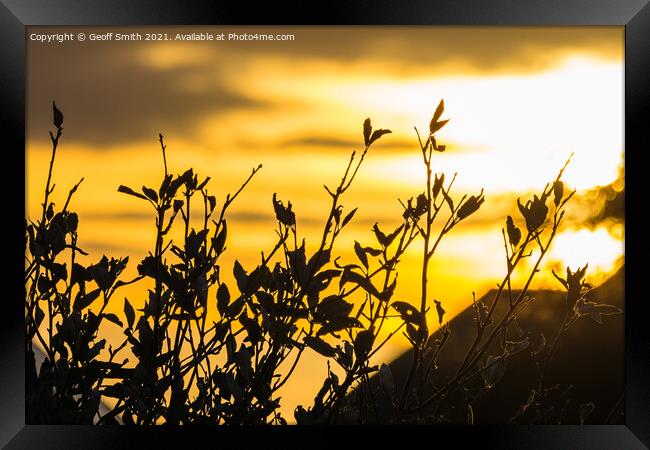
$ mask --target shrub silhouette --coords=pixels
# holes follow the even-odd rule
[[[335,242],[357,211],[341,205],[372,145],[391,130],[373,128],[369,118],[363,123],[363,152],[352,153],[338,185],[324,188],[332,201],[315,252],[308,254],[305,238],[298,235],[292,202],[285,203],[273,193],[272,204],[277,222],[277,240],[254,267],[245,268],[236,260],[232,269],[236,285],[227,285],[222,279],[221,255],[225,252],[228,234],[227,211],[262,166],[255,167],[239,188],[220,204],[208,190],[209,181],[190,169],[177,176],[168,171],[164,136],[159,136],[164,172],[159,186],[135,189],[122,185],[117,189],[150,210],[156,232],[152,250],[137,266],[138,276],[130,281],[121,279],[129,258],[101,258],[99,262],[85,267],[74,259],[85,252],[77,246],[78,215],[70,210],[70,201],[83,179],[72,188],[61,211],[49,199],[54,189],[52,171],[63,130],[63,115],[53,102],[52,152],[40,218],[26,222],[26,305],[27,423],[142,424],[286,424],[288,420],[280,415],[278,390],[289,381],[306,347],[320,354],[329,367],[337,364],[345,374],[341,380],[331,369],[310,406],[296,408],[295,419],[299,424],[354,423],[434,423],[448,421],[450,409],[466,411],[467,423],[473,423],[473,401],[500,381],[510,358],[527,350],[539,367],[539,378],[531,380],[530,400],[513,414],[513,420],[541,420],[529,413],[555,401],[556,387],[546,386],[544,376],[565,331],[584,316],[602,324],[602,316],[622,312],[616,307],[587,301],[586,266],[574,272],[567,268],[566,278],[555,275],[566,291],[566,313],[552,342],[532,342],[519,327],[516,315],[530,304],[529,287],[563,220],[566,204],[575,192],[566,192],[560,173],[540,194],[518,205],[522,218],[508,216],[502,233],[508,270],[489,305],[474,299],[475,338],[452,378],[434,381],[442,350],[453,336],[442,301],[428,297],[429,265],[443,237],[484,205],[484,193],[453,198],[453,181],[433,172],[435,154],[447,150],[437,142],[437,134],[449,120],[441,120],[445,104],[441,101],[434,113],[424,142],[416,128],[426,176],[425,190],[404,202],[400,226],[387,231],[374,224],[375,242],[353,244],[357,261],[344,263],[335,254]],[[400,258],[417,240],[422,246],[419,308],[406,301],[393,301]],[[398,385],[388,364],[371,365],[372,356],[401,331],[413,348],[413,359],[404,383]],[[122,318],[104,311],[121,286],[152,279],[140,311],[124,298]],[[513,295],[510,278],[516,268],[537,249],[538,253],[524,287]],[[107,347],[99,328],[106,320],[120,326],[124,335],[120,345]],[[426,313],[434,307],[439,329],[431,334]],[[379,337],[393,315],[401,318],[400,325]],[[595,405],[587,403],[578,408],[582,423]],[[38,368],[34,351],[35,342],[43,349],[44,359]],[[198,221],[189,213],[195,201],[204,211]],[[509,302],[505,313],[497,318],[494,310],[498,302]],[[113,407],[99,408],[102,398],[114,399]],[[181,240],[171,240],[171,230],[180,230]],[[102,304],[97,313],[89,307]]]

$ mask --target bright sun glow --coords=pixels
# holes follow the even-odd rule
[[[389,111],[394,117],[386,122],[398,124],[392,129],[416,143],[412,124],[417,125],[423,134],[427,124],[422,119],[428,117],[432,108],[431,100],[444,95],[447,114],[451,119],[440,138],[441,143],[449,143],[448,152],[436,160],[437,171],[459,172],[458,187],[473,190],[483,187],[492,192],[523,191],[541,186],[557,171],[573,151],[574,157],[563,178],[570,185],[579,190],[610,183],[616,179],[621,157],[623,137],[623,71],[621,66],[574,58],[555,70],[531,76],[454,79],[442,79],[403,83],[366,83],[353,89],[347,99],[350,104],[362,105],[365,110]],[[377,169],[382,177],[408,183],[419,183],[421,176],[421,157],[415,153],[384,161]],[[621,90],[602,90],[603,85],[621,85]],[[611,117],[620,117],[616,122]]]
[[[286,77],[286,68],[265,78],[262,95],[270,100],[282,97],[290,104],[296,100],[301,106],[273,112],[234,113],[205,118],[201,128],[204,141],[219,143],[218,148],[237,148],[242,145],[227,136],[245,136],[249,140],[242,149],[244,153],[259,149],[260,155],[267,155],[269,145],[289,140],[302,129],[317,137],[350,136],[353,143],[358,133],[357,123],[349,118],[362,118],[372,114],[373,122],[379,126],[390,124],[393,134],[385,139],[384,145],[400,145],[400,151],[369,158],[366,169],[368,179],[378,179],[390,184],[413,187],[419,185],[423,179],[414,125],[424,134],[435,101],[444,96],[446,107],[445,117],[452,119],[440,134],[439,142],[447,145],[447,151],[436,158],[435,171],[459,174],[456,187],[464,191],[477,191],[484,187],[487,193],[524,192],[537,189],[553,177],[573,152],[573,158],[563,177],[566,183],[579,191],[616,181],[623,154],[623,70],[620,64],[575,57],[546,72],[517,76],[462,77],[422,79],[379,79],[361,80],[327,65],[319,68],[320,76]],[[274,155],[274,162],[287,166],[298,156],[287,149]],[[337,172],[339,165],[319,164],[312,174]],[[261,89],[260,80],[243,74],[240,81]],[[308,143],[301,148],[292,150],[303,156],[310,147]],[[256,123],[255,134],[250,134],[250,123]],[[620,89],[603,89],[604,86],[620,86]]]
[[[604,227],[600,227],[594,230],[583,229],[566,231],[558,235],[549,252],[548,262],[561,261],[563,268],[568,265],[573,271],[589,263],[589,274],[603,273],[607,274],[614,270],[619,260],[623,255],[624,242],[615,237]]]

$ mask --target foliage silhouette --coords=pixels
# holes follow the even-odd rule
[[[128,281],[121,278],[129,258],[103,258],[87,267],[76,262],[78,254],[87,255],[77,244],[78,216],[68,207],[83,178],[70,190],[63,208],[57,211],[50,197],[53,191],[52,172],[63,129],[63,114],[53,102],[52,151],[40,220],[26,222],[25,305],[28,423],[141,424],[287,424],[280,412],[279,390],[288,382],[307,347],[325,359],[329,371],[311,406],[295,408],[295,420],[300,424],[367,423],[436,423],[449,421],[449,410],[465,410],[467,423],[474,423],[473,402],[500,381],[512,356],[528,351],[539,369],[538,379],[531,381],[531,398],[513,416],[513,421],[526,419],[530,404],[552,402],[551,387],[545,386],[545,373],[566,330],[584,316],[602,324],[602,316],[621,313],[619,308],[586,300],[591,286],[584,281],[587,266],[574,272],[567,268],[566,278],[555,275],[566,291],[566,313],[552,342],[531,343],[518,326],[517,315],[532,302],[528,289],[563,220],[566,205],[575,192],[565,192],[561,169],[556,179],[530,200],[517,202],[522,219],[507,218],[502,234],[508,270],[490,303],[473,300],[475,338],[452,377],[435,381],[440,356],[453,335],[442,301],[429,298],[429,266],[443,237],[481,208],[485,200],[483,193],[453,199],[454,177],[446,183],[445,174],[433,174],[434,156],[447,148],[437,143],[437,133],[446,125],[442,100],[433,114],[425,141],[417,134],[426,176],[424,191],[405,201],[400,225],[391,230],[372,229],[376,242],[365,244],[354,241],[355,262],[342,263],[335,255],[335,243],[358,209],[345,209],[341,203],[373,144],[391,131],[373,128],[370,118],[363,123],[363,152],[353,152],[337,186],[323,186],[331,202],[315,252],[307,252],[306,238],[298,235],[293,205],[271,196],[277,224],[275,244],[261,255],[258,265],[246,268],[236,259],[232,268],[235,284],[228,286],[222,277],[221,257],[228,247],[227,211],[262,166],[255,167],[239,188],[220,203],[208,190],[210,178],[201,178],[191,168],[176,176],[168,171],[165,138],[159,135],[164,171],[158,188],[144,186],[139,190],[122,185],[117,189],[151,210],[155,234],[151,252],[137,264],[138,277]],[[420,298],[417,307],[406,301],[393,299],[401,256],[416,240],[422,244]],[[413,349],[412,361],[404,384],[398,384],[388,364],[373,365],[374,355],[401,331]],[[139,311],[124,297],[122,318],[104,311],[119,289],[126,284],[150,282],[150,287]],[[510,277],[522,261],[533,256],[533,249],[539,251],[523,289],[512,291]],[[100,329],[107,321],[121,328],[123,337],[119,346],[107,348]],[[579,407],[580,420],[584,423],[595,406],[585,403]],[[438,329],[432,333],[426,314],[434,307]],[[392,316],[401,318],[400,325],[382,335]],[[192,219],[191,208],[196,201],[203,210],[200,219]],[[45,356],[38,368],[33,345],[40,346]],[[494,314],[499,302],[508,302],[503,315]],[[344,375],[341,380],[330,367],[337,364]],[[100,408],[102,398],[114,400],[110,407]],[[180,232],[180,240],[171,239],[172,229]]]

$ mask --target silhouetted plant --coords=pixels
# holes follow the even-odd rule
[[[428,268],[442,238],[459,223],[477,211],[484,201],[483,190],[478,194],[453,200],[451,192],[455,176],[445,188],[445,174],[434,174],[432,168],[434,152],[444,152],[446,147],[437,143],[436,134],[449,120],[441,120],[445,103],[441,100],[431,120],[427,139],[423,142],[417,130],[426,176],[426,190],[404,204],[404,223],[388,237],[375,226],[373,230],[383,251],[402,232],[395,258],[419,235],[423,243],[420,308],[403,301],[394,301],[390,305],[402,318],[402,324],[388,335],[388,339],[403,328],[413,351],[412,363],[401,392],[397,392],[390,366],[370,367],[368,361],[378,331],[374,327],[377,317],[363,311],[364,302],[358,311],[358,317],[367,317],[370,322],[352,341],[345,341],[334,357],[347,373],[345,381],[339,389],[337,377],[331,374],[316,398],[314,407],[308,411],[300,408],[295,412],[298,422],[312,422],[314,416],[332,409],[328,422],[336,421],[342,408],[341,401],[353,381],[359,381],[353,397],[347,398],[345,422],[447,422],[450,409],[466,409],[468,422],[473,423],[473,403],[496,384],[505,372],[509,358],[530,348],[530,340],[519,327],[516,316],[534,300],[526,294],[559,228],[565,213],[564,207],[575,192],[565,193],[561,177],[566,165],[560,171],[554,182],[546,186],[542,194],[523,204],[517,200],[526,231],[523,235],[511,216],[507,216],[506,225],[502,232],[507,266],[507,272],[489,306],[474,298],[476,335],[453,377],[440,384],[434,383],[434,374],[441,351],[449,341],[451,334],[449,323],[443,323],[445,312],[441,301],[428,299]],[[621,312],[618,308],[589,302],[584,298],[585,286],[581,285],[585,269],[574,275],[567,269],[568,308],[570,313],[559,329],[564,330],[578,317],[591,314],[600,321],[600,314],[616,314]],[[523,287],[517,295],[513,296],[510,277],[525,258],[531,258],[534,246],[539,253]],[[367,285],[367,302],[374,298],[385,302],[380,310],[382,324],[388,313],[390,296],[379,295],[368,279],[355,275]],[[381,255],[381,250],[365,249],[356,243],[355,252],[364,267],[368,268],[368,253],[373,256]],[[434,305],[440,329],[431,335],[426,321],[427,313]],[[494,314],[499,301],[508,301],[508,308],[500,318]],[[379,387],[371,385],[367,373],[379,371]],[[446,219],[438,231],[434,230],[434,220],[446,211]],[[353,348],[356,357],[363,356],[356,364],[361,368],[351,367],[349,354]],[[543,351],[544,343],[538,343],[531,355],[537,356]],[[546,366],[557,344],[557,339],[546,353]],[[553,196],[553,210],[550,218],[547,202]],[[581,418],[588,408],[581,407]],[[356,352],[360,343],[363,351]]]
[[[535,349],[531,354],[538,373],[538,379],[536,385],[531,389],[527,400],[511,419],[512,422],[524,420],[533,423],[561,423],[564,412],[569,402],[568,395],[572,387],[566,387],[555,385],[547,387],[546,378],[549,365],[552,361],[561,339],[573,324],[581,318],[587,317],[599,324],[603,324],[602,316],[621,314],[622,310],[616,306],[589,301],[586,296],[594,287],[585,281],[587,265],[573,272],[567,265],[565,279],[553,272],[553,274],[566,290],[565,305],[565,314],[555,336],[550,345],[546,345],[545,335],[541,334]],[[578,415],[582,425],[596,406],[591,402],[585,402],[578,406]]]
[[[256,167],[238,189],[221,203],[208,191],[209,177],[202,179],[190,169],[176,176],[169,172],[163,135],[159,136],[164,171],[158,188],[143,186],[140,191],[122,185],[117,189],[151,207],[155,236],[151,252],[137,264],[138,276],[126,282],[119,279],[129,260],[103,257],[86,268],[74,260],[77,253],[87,254],[77,247],[78,216],[69,210],[70,201],[81,181],[71,189],[62,210],[54,212],[52,172],[62,129],[63,115],[53,104],[52,152],[40,221],[26,223],[26,298],[27,408],[29,423],[220,424],[287,424],[280,412],[279,390],[290,380],[306,348],[316,351],[327,362],[328,374],[310,407],[298,406],[294,417],[299,424],[352,423],[435,423],[448,421],[450,409],[466,411],[467,422],[474,423],[473,402],[499,382],[511,357],[529,349],[540,372],[527,402],[512,418],[520,421],[536,410],[532,421],[548,421],[557,411],[543,377],[564,332],[578,319],[587,315],[599,323],[602,315],[621,313],[616,307],[589,302],[585,296],[591,287],[584,282],[586,267],[559,279],[567,291],[566,314],[552,343],[547,348],[545,339],[532,343],[518,325],[517,315],[532,302],[528,289],[561,224],[566,205],[574,192],[565,193],[561,169],[556,179],[524,204],[517,200],[522,219],[507,218],[503,233],[507,272],[489,305],[473,298],[475,336],[454,376],[441,382],[435,376],[442,351],[453,335],[442,302],[430,297],[429,266],[443,237],[482,207],[484,193],[453,199],[453,181],[433,172],[434,156],[447,150],[435,137],[449,120],[441,120],[445,104],[441,101],[434,113],[424,143],[416,128],[426,176],[424,191],[402,203],[403,212],[399,226],[387,232],[374,224],[375,243],[367,245],[354,241],[355,262],[344,264],[335,255],[337,238],[356,213],[341,203],[374,142],[391,131],[374,129],[369,118],[363,124],[363,152],[353,152],[338,185],[324,188],[332,201],[315,252],[308,252],[306,239],[297,232],[296,212],[273,193],[272,204],[277,222],[277,239],[254,267],[246,268],[236,259],[232,271],[236,285],[228,286],[222,278],[221,255],[227,250],[227,210],[262,166]],[[405,251],[419,238],[423,244],[419,306],[392,297],[397,285],[399,262]],[[401,331],[414,350],[411,365],[403,385],[398,386],[388,365],[370,363],[377,352]],[[125,297],[123,319],[104,311],[120,285],[150,282],[143,308],[137,311]],[[515,295],[511,287],[511,275],[536,249],[538,254],[523,288]],[[106,348],[99,327],[107,321],[122,328],[124,336],[119,346]],[[435,307],[438,329],[431,334],[426,314]],[[33,346],[35,341],[44,349],[44,361],[37,367]],[[402,323],[381,335],[390,317],[397,315]],[[594,408],[587,402],[578,409],[582,422]],[[100,408],[101,397],[115,399],[111,407]],[[504,314],[495,314],[498,302],[508,302]],[[344,375],[341,380],[330,368],[336,363]],[[97,314],[90,310],[99,298],[102,303]],[[128,347],[135,361],[120,356]],[[197,202],[202,214],[191,214]]]
[[[102,360],[98,358],[107,341],[99,338],[101,325],[108,321],[121,326],[121,320],[114,314],[105,312],[106,307],[118,288],[126,284],[118,278],[128,263],[128,258],[117,259],[102,257],[99,262],[85,267],[76,261],[77,254],[87,255],[77,244],[78,215],[69,209],[71,198],[81,183],[83,178],[69,191],[65,204],[58,212],[50,197],[54,190],[52,175],[57,150],[63,131],[63,115],[53,102],[53,121],[56,131],[50,133],[52,152],[45,189],[41,218],[34,222],[30,220],[26,225],[26,267],[25,271],[26,293],[25,309],[26,319],[26,395],[28,423],[94,423],[101,399],[100,383],[109,375],[114,376],[123,365],[112,361],[113,350],[109,347],[110,360]],[[36,340],[46,355],[38,370],[33,345]],[[94,313],[88,308],[99,300],[102,305],[98,313]]]

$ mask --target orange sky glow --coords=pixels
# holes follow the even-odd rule
[[[55,203],[64,202],[67,191],[82,175],[85,179],[71,203],[80,216],[79,246],[91,253],[86,262],[98,260],[102,254],[131,257],[126,277],[137,275],[136,264],[152,248],[155,234],[152,212],[130,197],[117,193],[117,186],[159,185],[163,168],[157,133],[166,135],[169,171],[179,173],[192,166],[200,175],[212,177],[211,190],[221,203],[260,162],[263,167],[230,210],[228,248],[222,263],[227,276],[236,258],[247,268],[259,261],[259,250],[271,247],[275,240],[272,195],[293,202],[299,232],[306,237],[308,249],[314,251],[330,202],[322,184],[332,185],[341,177],[351,151],[362,147],[362,121],[370,116],[375,127],[392,129],[368,155],[343,205],[360,210],[335,246],[343,261],[354,261],[353,243],[375,244],[371,228],[376,221],[386,230],[397,225],[403,212],[399,202],[421,193],[425,175],[414,127],[424,131],[439,100],[444,97],[447,126],[440,132],[439,143],[447,145],[447,151],[436,155],[434,171],[456,176],[455,195],[485,193],[485,205],[444,240],[431,266],[431,297],[441,299],[451,317],[469,305],[473,290],[479,297],[501,279],[506,271],[501,229],[508,214],[517,217],[515,201],[541,191],[573,153],[563,180],[577,192],[575,203],[533,287],[558,287],[549,269],[590,265],[589,278],[597,284],[623,265],[624,221],[588,221],[603,205],[589,200],[589,193],[611,184],[616,192],[623,190],[624,140],[623,116],[624,56],[623,27],[560,28],[422,27],[282,27],[282,33],[296,33],[294,42],[92,42],[55,45],[28,42],[28,94],[26,168],[26,209],[28,217],[37,217],[50,156],[48,131],[53,98],[65,115],[64,133],[55,168]],[[294,381],[283,388],[283,416],[291,417],[296,404],[309,402],[328,368],[316,358],[307,354],[299,366]],[[418,302],[421,247],[417,242],[403,258],[395,298]],[[378,363],[396,357],[410,345],[398,335],[375,358]],[[137,308],[143,306],[145,282],[124,288],[124,293]],[[524,271],[515,275],[515,286],[523,281]],[[121,300],[112,311],[121,314]]]

